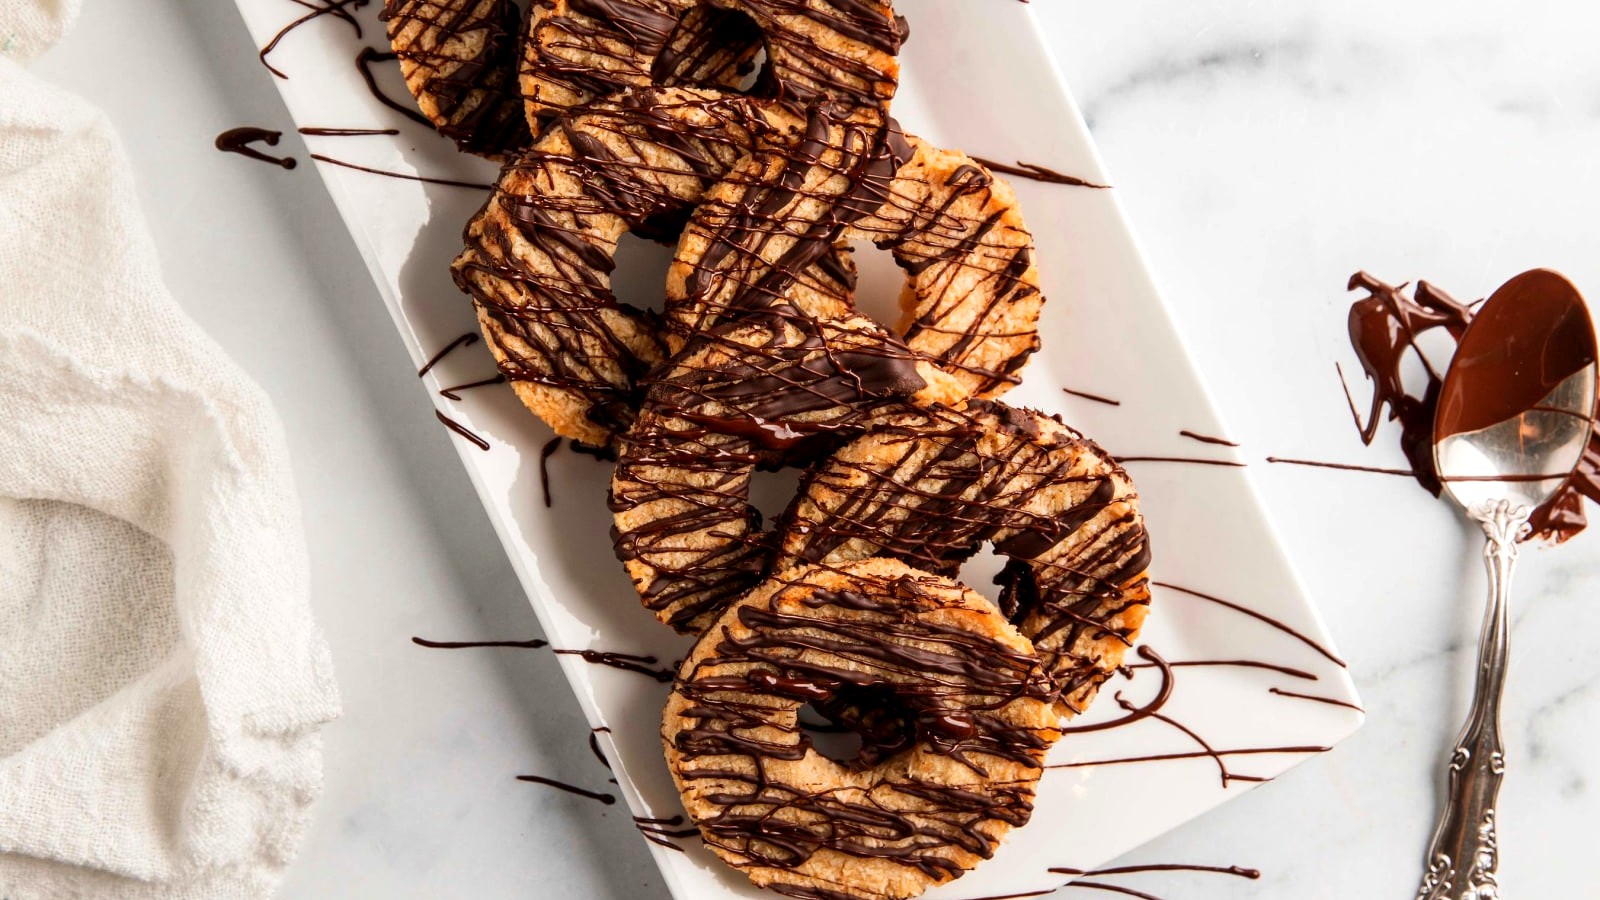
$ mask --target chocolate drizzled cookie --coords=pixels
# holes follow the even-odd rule
[[[407,85],[424,116],[464,151],[494,158],[528,145],[533,138],[523,114],[515,76],[522,13],[511,0],[386,0],[380,18],[387,23],[388,35]]]
[[[465,248],[453,265],[457,285],[474,298],[489,347],[524,403],[561,435],[601,446],[630,421],[639,401],[638,380],[666,357],[656,317],[612,294],[609,277],[618,240],[627,230],[686,211],[762,136],[777,140],[798,127],[800,121],[782,105],[712,91],[677,88],[635,91],[597,103],[554,124],[533,147],[507,162],[494,192],[465,230]],[[801,298],[810,303],[843,303],[854,287],[854,273],[846,258],[831,251],[799,276]]]
[[[762,47],[762,31],[749,17],[692,0],[542,0],[532,6],[520,61],[519,82],[529,122],[543,122],[605,96],[653,86],[696,86],[734,90],[751,74]]]
[[[1045,752],[1058,735],[1051,682],[1027,642],[980,596],[959,585],[890,560],[866,560],[835,567],[805,567],[778,575],[727,610],[690,653],[668,702],[662,730],[668,763],[690,815],[711,850],[756,883],[791,897],[904,899],[958,876],[992,854],[1007,830],[1027,823]],[[835,761],[818,752],[798,720],[807,703],[819,711],[837,707],[875,710],[870,720],[846,719],[840,723],[859,730],[864,752],[853,760]]]
[[[1035,645],[1060,693],[1063,713],[1082,712],[1134,642],[1149,607],[1149,545],[1135,490],[1125,472],[1101,449],[1052,417],[990,401],[971,401],[966,409],[893,410],[873,420],[868,433],[840,449],[811,472],[781,523],[777,569],[809,563],[836,564],[880,555],[899,559],[930,572],[952,576],[986,541],[1010,560],[1001,576],[1003,611]]]
[[[699,335],[650,380],[641,412],[622,441],[610,494],[614,544],[646,606],[663,622],[687,633],[699,633],[732,601],[765,577],[774,546],[749,498],[750,478],[765,454],[785,454],[818,440],[841,440],[860,431],[868,412],[889,404],[953,402],[962,396],[956,383],[867,318],[856,316],[820,322],[787,304]]]
[[[668,314],[673,334],[688,334],[784,298],[797,272],[842,239],[865,238],[890,251],[909,277],[899,329],[909,345],[959,377],[971,393],[992,398],[1018,383],[1018,372],[1039,345],[1037,323],[1043,302],[1031,239],[1010,188],[964,154],[940,149],[900,132],[895,123],[862,111],[825,103],[811,106],[803,140],[765,141],[706,195],[685,229],[668,281]],[[823,305],[805,310],[822,318],[846,314],[849,307]]]

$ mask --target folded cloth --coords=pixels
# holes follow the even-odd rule
[[[64,897],[257,897],[270,895],[304,830],[321,782],[320,726],[339,714],[339,702],[326,645],[311,615],[304,541],[281,429],[264,394],[185,316],[162,285],[126,159],[106,119],[84,101],[40,81],[19,64],[62,34],[76,9],[76,0],[0,0],[0,163],[0,896],[9,900]]]

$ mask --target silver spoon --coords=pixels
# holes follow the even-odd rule
[[[1449,765],[1448,795],[1427,855],[1427,870],[1417,897],[1423,900],[1498,900],[1495,802],[1505,772],[1499,710],[1507,663],[1509,591],[1520,539],[1526,533],[1531,512],[1550,497],[1579,462],[1589,438],[1596,405],[1596,340],[1589,314],[1577,289],[1560,274],[1536,269],[1514,278],[1489,297],[1463,336],[1443,384],[1434,430],[1434,457],[1441,478],[1449,493],[1485,531],[1490,595],[1481,637],[1473,705]]]

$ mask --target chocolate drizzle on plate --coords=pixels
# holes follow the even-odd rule
[[[491,448],[490,443],[467,427],[446,415],[441,411],[435,410],[436,418],[451,431],[465,439],[482,450],[488,452]]]
[[[517,775],[516,780],[523,782],[549,786],[565,792],[596,801],[608,806],[616,804],[616,796],[608,792],[591,790],[569,783],[555,779],[537,775]]]
[[[1179,432],[1180,436],[1188,438],[1203,443],[1236,448],[1240,446],[1238,443],[1224,438],[1204,435],[1188,430],[1183,430]]]
[[[372,67],[374,63],[393,62],[399,59],[397,53],[381,51],[371,47],[363,47],[354,58],[354,63],[371,95],[383,105],[422,125],[433,128],[433,123],[411,105],[395,100],[382,90]]]
[[[494,186],[486,183],[468,182],[396,172],[370,167],[333,158],[323,154],[314,153],[309,156],[315,160],[368,173],[397,179],[414,181],[432,184],[481,190],[490,190]]]
[[[436,352],[416,373],[419,378],[424,376],[430,371],[445,357],[458,348],[472,345],[479,340],[479,335],[473,331],[461,335]]]
[[[1063,392],[1069,395],[1092,401],[1098,403],[1118,407],[1122,405],[1121,401],[1098,395],[1082,391],[1066,388],[1062,388]]]
[[[269,42],[258,51],[258,59],[273,75],[288,80],[288,75],[267,62],[267,58],[290,33],[301,26],[321,17],[331,15],[346,22],[353,28],[358,39],[364,35],[360,22],[352,15],[351,10],[360,9],[369,4],[370,0],[293,0],[312,11],[284,26]]]
[[[1110,189],[1109,185],[1094,183],[1078,177],[1058,172],[1035,164],[1018,161],[1014,166],[974,156],[975,161],[992,171],[1046,183],[1097,189]]]
[[[282,136],[281,131],[249,126],[241,126],[224,131],[217,135],[214,142],[215,147],[220,151],[234,153],[289,170],[296,168],[297,162],[293,157],[277,157],[262,152],[249,145],[256,143],[264,143],[269,146],[277,146]]]

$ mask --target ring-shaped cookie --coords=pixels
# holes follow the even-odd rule
[[[751,72],[762,47],[761,30],[747,17],[691,0],[545,0],[530,7],[517,76],[528,122],[542,122],[600,98],[650,86],[696,86],[735,90]]]
[[[386,0],[379,19],[387,23],[387,32],[403,76],[424,117],[463,151],[494,158],[527,146],[532,140],[516,82],[518,39],[522,30],[522,16],[512,0]]]
[[[1061,692],[1062,713],[1081,713],[1136,639],[1149,606],[1149,544],[1133,483],[1108,454],[1054,418],[992,401],[973,400],[963,409],[908,409],[877,417],[866,434],[841,448],[807,474],[797,496],[782,517],[775,570],[803,564],[835,565],[870,557],[892,557],[931,572],[951,576],[986,541],[1010,561],[1001,576],[1003,610],[1035,646]]]
[[[809,567],[784,572],[733,605],[701,638],[683,665],[666,708],[662,731],[669,769],[708,848],[756,883],[792,897],[903,900],[956,877],[992,854],[1007,831],[1028,822],[1045,753],[1058,735],[1050,682],[1028,642],[981,597],[961,585],[890,560],[865,560],[834,567]],[[838,762],[819,753],[801,727],[798,713],[805,704],[877,709],[894,723],[892,752],[866,752],[854,761]]]
[[[497,187],[465,231],[465,247],[452,266],[457,285],[474,299],[488,346],[523,402],[561,435],[590,444],[604,445],[631,420],[638,401],[637,381],[665,357],[658,316],[617,300],[609,284],[619,237],[630,229],[689,209],[762,136],[779,141],[800,122],[784,105],[706,90],[671,88],[636,90],[595,104],[551,126],[535,145],[506,163]],[[795,295],[806,303],[841,304],[854,288],[847,256],[826,254],[802,274]]]
[[[614,545],[646,607],[665,624],[698,635],[730,603],[765,577],[773,554],[773,535],[761,529],[761,514],[750,502],[750,480],[766,453],[787,452],[819,436],[842,440],[858,432],[867,413],[886,404],[952,402],[962,395],[952,379],[923,360],[869,319],[859,316],[817,321],[791,306],[779,306],[699,335],[651,378],[642,407],[620,445],[610,493]]]
[[[765,97],[805,100],[826,96],[866,105],[884,105],[892,98],[897,82],[901,33],[890,0],[549,0],[532,8],[520,79],[530,121],[567,111],[593,99],[636,87],[672,83],[734,88],[749,73],[762,46],[767,50],[767,66],[752,93]]]
[[[958,376],[973,396],[996,397],[1019,382],[1018,372],[1039,345],[1038,322],[1043,303],[1032,241],[1011,188],[963,153],[943,150],[901,132],[893,122],[874,131],[857,111],[845,117],[825,103],[808,109],[806,140],[764,143],[707,194],[685,228],[668,280],[668,314],[671,331],[681,337],[781,299],[795,274],[842,239],[863,238],[891,251],[910,279],[901,297],[903,316],[897,330],[911,347]],[[824,319],[849,313],[849,303],[804,309]]]

